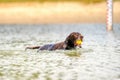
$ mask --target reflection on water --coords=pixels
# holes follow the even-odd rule
[[[120,35],[120,24],[115,24],[114,27],[114,31],[112,32],[106,32],[105,24],[50,24],[52,25],[45,24],[41,25],[0,25],[0,80],[119,80],[120,78]],[[74,31],[82,33],[84,36],[84,41],[81,49],[66,51],[62,50],[50,51],[41,51],[37,54],[37,50],[30,50],[24,51],[25,47],[27,46],[38,45],[42,45],[50,43],[55,43],[60,41],[64,41],[64,39],[70,34],[68,33],[74,32]]]

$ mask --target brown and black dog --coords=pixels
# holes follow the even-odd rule
[[[56,50],[61,49],[66,50],[75,49],[77,47],[81,48],[81,44],[83,40],[83,37],[80,33],[76,32],[72,32],[65,40],[65,41],[59,43],[53,44],[49,44],[42,46],[36,46],[30,47],[26,47],[26,49],[38,49],[38,51],[43,50]]]

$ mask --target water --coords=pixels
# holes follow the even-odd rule
[[[53,24],[33,25],[21,25],[16,24],[12,25],[0,25],[0,80],[120,80],[120,24],[114,24],[114,31],[112,32],[107,32],[105,26],[105,24]],[[38,53],[37,54],[37,50],[28,50],[26,51],[24,50],[26,46],[41,45],[43,45],[49,43],[54,43],[62,41],[66,40],[64,39],[72,32],[80,32],[84,37],[84,41],[82,47],[84,48],[75,50],[67,51],[62,50],[50,51],[42,51]]]

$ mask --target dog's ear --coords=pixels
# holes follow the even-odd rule
[[[70,37],[71,36],[68,36],[65,41],[65,43],[66,45],[72,41]]]
[[[64,45],[66,49],[67,48],[70,47],[68,48],[72,47],[70,48],[74,47],[74,44],[75,38],[73,34],[70,34],[66,39],[64,43],[66,44]]]
[[[70,34],[66,39],[65,41],[66,45],[68,42],[74,41],[74,37],[75,39],[74,34]]]

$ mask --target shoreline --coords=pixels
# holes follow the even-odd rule
[[[92,4],[87,5],[78,3],[76,2],[54,2],[56,3],[52,2],[38,3],[35,2],[35,3],[26,2],[28,3],[0,3],[0,24],[48,24],[53,23],[51,24],[58,23],[106,23],[106,3],[101,3],[92,5]],[[114,2],[114,7],[113,16],[113,22],[116,23],[120,23],[120,21],[119,17],[120,11],[119,6],[120,8],[120,2]]]

